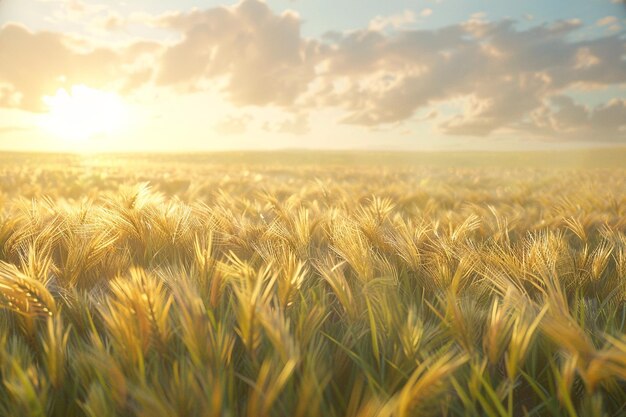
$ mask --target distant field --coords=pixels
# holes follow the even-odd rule
[[[185,155],[98,155],[0,154],[0,359],[0,416],[381,416],[626,416],[626,149],[587,151],[520,153],[262,152]]]
[[[494,166],[508,167],[579,168],[625,168],[626,146],[601,149],[510,152],[463,151],[459,152],[416,152],[412,151],[400,152],[374,151],[302,151],[296,150],[196,153],[142,153],[110,154],[71,154],[0,152],[0,162],[4,165],[42,164],[46,166],[75,166],[145,164],[155,165],[155,163],[179,166],[187,164],[200,165],[238,165],[242,164],[263,165],[359,165],[367,166],[378,165],[390,165],[442,167],[461,166],[467,167]]]

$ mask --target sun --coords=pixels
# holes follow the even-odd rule
[[[54,96],[46,96],[42,98],[49,111],[42,123],[47,130],[64,141],[79,145],[83,145],[94,138],[115,133],[122,127],[126,114],[125,106],[122,100],[118,95],[82,85],[73,85],[69,91],[63,88],[58,89]]]

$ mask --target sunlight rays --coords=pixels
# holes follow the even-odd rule
[[[48,108],[48,112],[42,120],[42,127],[59,139],[67,143],[78,146],[85,146],[93,139],[118,133],[126,123],[128,109],[120,97],[113,93],[107,92],[82,85],[73,85],[69,91],[64,88],[58,89],[55,95],[43,97],[43,101]]]

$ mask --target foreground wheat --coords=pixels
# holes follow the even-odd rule
[[[20,166],[5,168],[0,229],[0,416],[429,416],[626,416],[626,177],[623,170],[553,172],[530,170],[333,166],[211,166],[202,170],[190,163],[168,171],[157,161],[138,168],[95,165],[73,171],[50,165],[44,175]]]

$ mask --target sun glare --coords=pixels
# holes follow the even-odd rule
[[[59,89],[54,96],[45,96],[43,99],[49,111],[43,122],[44,127],[53,134],[66,141],[77,145],[83,144],[96,137],[115,133],[122,127],[126,113],[124,104],[120,97],[115,94],[95,89],[82,85],[71,86],[70,92],[63,88]]]

